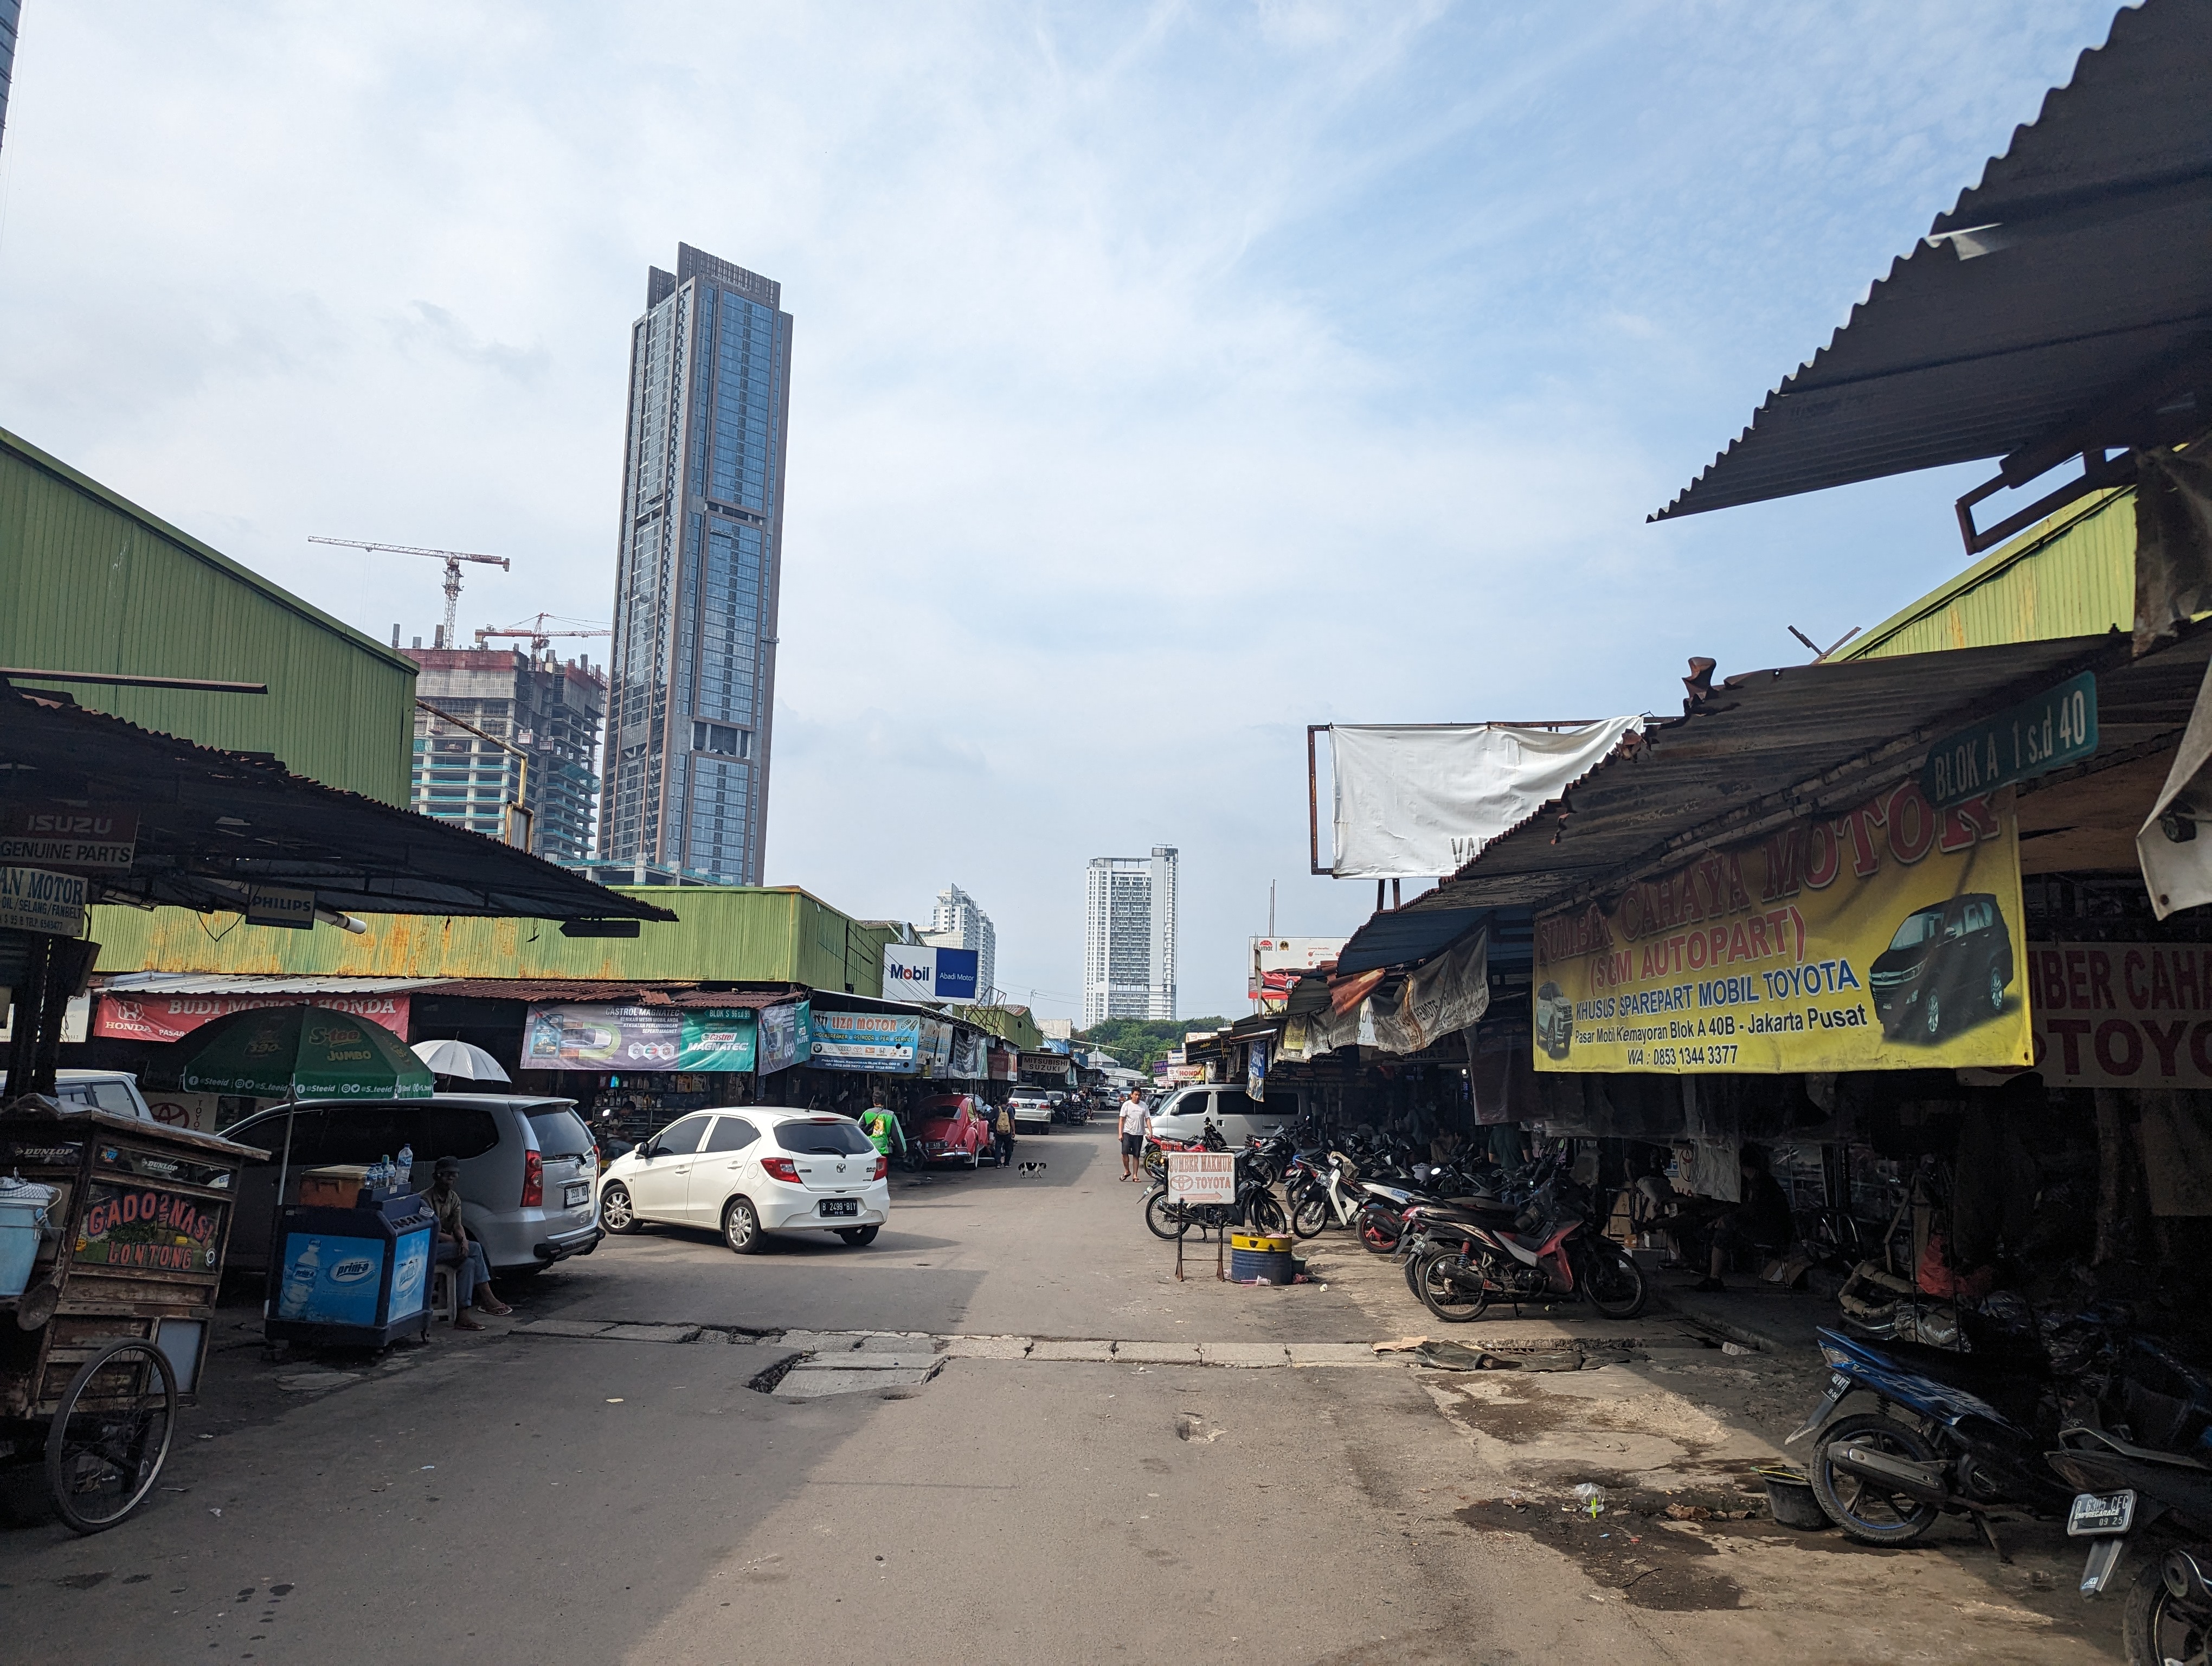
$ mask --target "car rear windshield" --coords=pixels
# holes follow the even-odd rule
[[[555,1106],[532,1110],[526,1113],[542,1154],[547,1157],[583,1156],[590,1154],[595,1146],[586,1127],[574,1110],[568,1106]]]
[[[873,1144],[857,1125],[842,1119],[831,1121],[793,1120],[779,1123],[775,1129],[776,1141],[782,1150],[793,1153],[812,1155],[855,1155],[874,1152]]]

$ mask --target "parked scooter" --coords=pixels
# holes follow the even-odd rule
[[[2039,1358],[2020,1353],[1954,1353],[1905,1341],[1872,1343],[1823,1328],[1819,1346],[1831,1369],[1826,1392],[1807,1420],[1786,1439],[1790,1443],[1816,1436],[1808,1478],[1823,1511],[1850,1536],[1870,1545],[1898,1546],[1917,1540],[1943,1514],[1967,1514],[1996,1548],[1990,1510],[2010,1506],[2055,1511],[2065,1500],[2042,1456],[2048,1443],[2032,1432],[2049,1374]],[[1881,1409],[1828,1420],[1846,1395],[1863,1391],[1876,1395]]]
[[[2123,1552],[2133,1541],[2140,1554],[2122,1612],[2122,1633],[2129,1666],[2165,1666],[2176,1662],[2204,1662],[2212,1639],[2212,1590],[2208,1590],[2207,1572],[2212,1569],[2212,1468],[2197,1456],[2141,1447],[2102,1430],[2075,1428],[2064,1432],[2065,1448],[2048,1454],[2049,1466],[2079,1492],[2068,1509],[2068,1535],[2090,1541],[2080,1589],[2084,1596],[2099,1596],[2112,1587]]]
[[[1644,1310],[1649,1293],[1643,1269],[1628,1250],[1599,1232],[1582,1196],[1570,1193],[1565,1176],[1554,1175],[1510,1221],[1492,1207],[1459,1208],[1441,1205],[1420,1208],[1415,1215],[1430,1231],[1458,1238],[1457,1245],[1419,1260],[1410,1276],[1417,1294],[1436,1316],[1457,1323],[1479,1317],[1495,1299],[1520,1304],[1580,1296],[1609,1319],[1633,1318]]]

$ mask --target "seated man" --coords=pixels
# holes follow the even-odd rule
[[[498,1299],[490,1288],[489,1264],[481,1243],[468,1233],[463,1219],[458,1159],[441,1157],[434,1165],[433,1184],[427,1197],[436,1217],[436,1261],[454,1266],[457,1284],[454,1328],[464,1331],[484,1329],[469,1314],[471,1303],[480,1310],[496,1316],[508,1315],[514,1310]]]
[[[1771,1173],[1768,1158],[1762,1148],[1746,1145],[1740,1152],[1740,1201],[1715,1217],[1708,1232],[1710,1274],[1692,1287],[1702,1292],[1725,1290],[1722,1277],[1727,1262],[1740,1247],[1760,1251],[1762,1259],[1784,1250],[1796,1234],[1788,1200]]]

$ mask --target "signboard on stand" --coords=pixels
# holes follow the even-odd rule
[[[1167,1153],[1169,1198],[1174,1202],[1184,1206],[1235,1204],[1235,1156],[1234,1152],[1174,1152]]]

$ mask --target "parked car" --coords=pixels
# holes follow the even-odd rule
[[[1200,1136],[1206,1121],[1213,1122],[1231,1146],[1298,1124],[1304,1109],[1299,1088],[1271,1085],[1264,1101],[1253,1101],[1243,1089],[1233,1086],[1196,1085],[1183,1087],[1170,1096],[1150,1118],[1146,1126],[1152,1138],[1194,1142]]]
[[[158,1121],[140,1091],[135,1076],[127,1073],[85,1069],[57,1070],[56,1099],[64,1107],[83,1106],[148,1121]],[[0,1102],[7,1099],[7,1073],[0,1070]]]
[[[224,1128],[223,1136],[270,1152],[242,1169],[228,1258],[233,1270],[262,1270],[267,1266],[280,1168],[288,1168],[287,1201],[296,1201],[302,1170],[331,1164],[368,1164],[412,1146],[414,1184],[428,1187],[434,1162],[448,1156],[459,1161],[463,1218],[471,1234],[480,1239],[495,1274],[534,1272],[595,1248],[603,1234],[593,1220],[597,1150],[571,1100],[518,1096],[442,1094],[411,1101],[312,1101],[258,1112]],[[289,1164],[285,1158],[288,1117],[290,1122]]]
[[[1988,893],[1968,893],[1913,911],[1900,924],[1887,949],[1870,964],[1868,979],[1875,1011],[1886,1034],[1894,1038],[1909,1031],[1932,1043],[1948,1029],[1969,1027],[2001,1014],[2014,973],[2014,949],[1996,897]]]
[[[923,1099],[915,1112],[912,1146],[921,1164],[960,1163],[973,1170],[987,1157],[995,1163],[995,1149],[989,1129],[989,1108],[967,1094],[939,1094]]]
[[[888,1164],[855,1121],[845,1116],[756,1105],[703,1110],[682,1117],[610,1164],[600,1185],[599,1219],[605,1231],[627,1235],[646,1221],[718,1227],[729,1248],[739,1254],[756,1253],[768,1233],[828,1230],[856,1248],[872,1242],[889,1215]]]
[[[1011,1091],[1005,1104],[1011,1113],[1018,1134],[1033,1128],[1037,1132],[1049,1133],[1054,1120],[1054,1108],[1050,1091],[1039,1087],[1018,1084]]]

